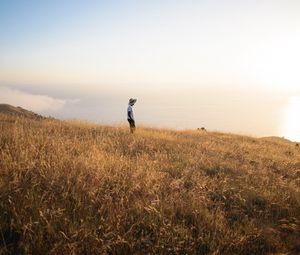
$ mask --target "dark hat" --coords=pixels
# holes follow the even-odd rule
[[[137,100],[137,99],[130,98],[129,100],[129,104],[135,104]]]

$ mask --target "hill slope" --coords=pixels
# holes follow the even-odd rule
[[[0,248],[0,253],[29,254],[296,254],[300,252],[300,150],[292,144],[271,142],[253,138],[219,133],[146,129],[138,129],[136,134],[130,136],[128,128],[100,126],[50,120],[38,121],[21,119],[17,122],[0,120]],[[14,119],[8,115],[0,118]]]
[[[8,104],[0,104],[0,113],[5,114],[21,117],[31,118],[36,119],[40,119],[45,118],[31,111],[29,111],[20,107],[16,107]]]

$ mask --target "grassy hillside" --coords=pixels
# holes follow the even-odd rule
[[[136,134],[130,135],[127,127],[112,127],[52,120],[32,120],[13,117],[1,114],[0,122],[0,254],[207,254],[300,254],[300,149],[291,142],[259,139],[228,134],[193,131],[174,131],[143,128],[137,130]]]
[[[43,119],[44,117],[35,113],[31,111],[29,111],[20,107],[16,107],[8,104],[0,104],[0,113],[10,115],[12,115],[16,117],[23,117],[35,119]]]

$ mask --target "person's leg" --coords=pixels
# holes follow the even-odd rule
[[[131,130],[131,120],[128,119],[129,126],[130,128],[130,132]]]
[[[130,128],[130,132],[133,133],[134,133],[135,129],[135,124],[133,120],[128,119],[129,124]]]
[[[134,133],[135,129],[135,124],[134,120],[129,120],[130,125],[130,129],[131,133]]]
[[[131,133],[134,133],[135,131],[135,122],[133,119],[131,122]]]

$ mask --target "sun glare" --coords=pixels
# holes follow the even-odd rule
[[[291,97],[285,111],[285,115],[284,128],[283,135],[287,138],[293,141],[300,141],[300,98],[299,96],[297,97]]]

